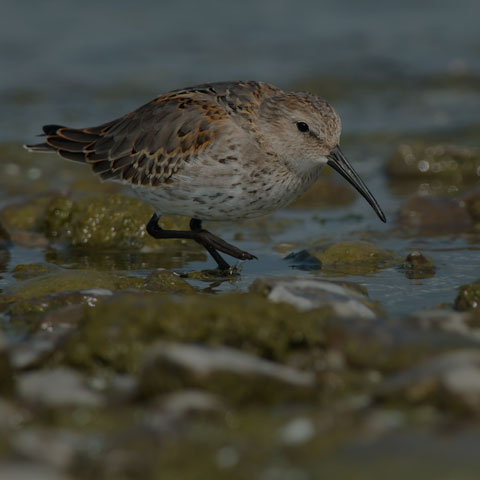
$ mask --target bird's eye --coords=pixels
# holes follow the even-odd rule
[[[309,127],[307,123],[303,122],[297,122],[296,124],[299,131],[302,132],[307,132],[309,131]]]

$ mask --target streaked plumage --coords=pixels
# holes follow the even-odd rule
[[[139,197],[154,206],[157,215],[178,214],[202,220],[230,220],[264,215],[287,204],[309,188],[319,176],[323,165],[335,163],[331,154],[338,144],[341,126],[339,117],[329,104],[317,96],[307,93],[287,93],[264,83],[251,81],[207,84],[174,91],[160,96],[127,115],[99,126],[78,129],[49,124],[43,128],[46,137],[43,143],[26,147],[35,151],[56,152],[62,157],[91,165],[93,171],[104,180],[118,181],[132,186]],[[383,214],[371,195],[358,177],[348,178],[355,173],[347,163],[340,172],[364,195],[382,218]],[[216,249],[232,254],[226,246],[224,250],[216,244]],[[305,132],[300,131],[300,124],[308,126]],[[253,258],[244,252],[248,256],[236,258]]]

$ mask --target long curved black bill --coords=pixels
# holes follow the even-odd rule
[[[386,219],[385,215],[372,194],[359,176],[350,164],[344,155],[338,144],[328,156],[327,164],[339,173],[364,197],[374,210],[382,221],[386,223]]]

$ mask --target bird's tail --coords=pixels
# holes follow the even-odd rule
[[[98,139],[102,137],[107,129],[113,122],[100,125],[96,127],[77,129],[52,124],[43,126],[43,134],[39,135],[45,137],[45,141],[41,143],[23,146],[29,151],[36,152],[48,152],[46,153],[56,152],[61,156],[67,159],[84,163],[86,162],[86,155],[91,152],[92,147]]]

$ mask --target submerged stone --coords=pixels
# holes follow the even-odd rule
[[[407,255],[405,261],[401,267],[405,272],[406,277],[413,280],[417,279],[421,279],[430,278],[435,275],[436,268],[432,261],[432,260],[426,258],[422,253],[417,251],[414,251]]]
[[[55,270],[55,267],[47,264],[39,263],[32,264],[20,264],[15,266],[11,273],[15,279],[21,281],[36,277],[53,271]]]
[[[11,285],[6,292],[20,299],[30,299],[44,296],[45,295],[69,291],[78,291],[98,288],[102,289],[115,290],[130,288],[142,288],[144,284],[144,280],[138,277],[128,276],[111,272],[103,272],[84,270],[65,270],[38,276],[34,278]]]

